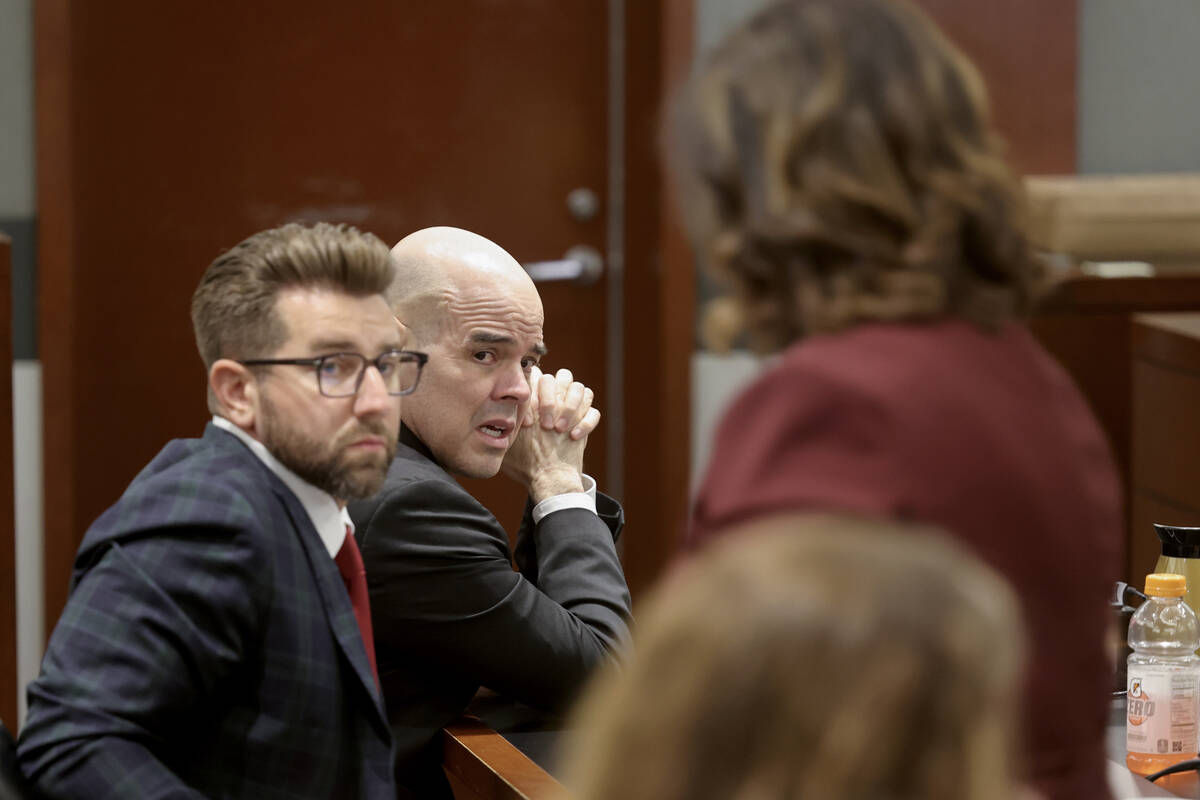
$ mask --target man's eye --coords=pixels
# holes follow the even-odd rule
[[[481,363],[490,364],[495,362],[495,354],[490,351],[481,351],[475,353],[473,357]]]
[[[343,357],[336,358],[328,358],[323,361],[320,367],[322,374],[328,378],[341,379],[357,371],[357,360]]]
[[[529,373],[533,367],[538,366],[539,360],[535,358],[526,358],[521,361],[522,368],[525,373]]]

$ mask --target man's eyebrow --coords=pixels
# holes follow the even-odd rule
[[[487,331],[474,331],[468,337],[468,344],[500,344],[507,345],[516,343],[516,339],[512,335]],[[530,347],[531,352],[540,357],[545,356],[548,351],[546,347],[543,343],[539,342]]]
[[[468,342],[474,344],[512,344],[516,340],[510,335],[485,331],[473,331],[468,338]]]
[[[350,353],[359,353],[360,349],[356,343],[347,339],[318,339],[308,344],[308,351],[315,354]],[[403,342],[398,338],[393,338],[383,343],[378,352],[384,352],[403,348]]]
[[[356,344],[347,339],[319,339],[309,343],[308,348],[313,351],[336,352],[356,352]]]

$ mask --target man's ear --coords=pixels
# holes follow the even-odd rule
[[[209,373],[209,384],[216,400],[217,406],[220,414],[244,430],[253,431],[259,415],[259,405],[260,399],[258,383],[248,367],[230,359],[218,359],[211,367]]]

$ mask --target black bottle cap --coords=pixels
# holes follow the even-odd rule
[[[1162,556],[1184,558],[1200,558],[1200,527],[1182,527],[1154,524],[1157,533],[1161,543]]]

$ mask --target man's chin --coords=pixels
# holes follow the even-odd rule
[[[359,468],[346,473],[341,482],[338,493],[337,499],[345,501],[353,501],[366,499],[378,493],[383,486],[386,478],[386,468],[380,469]]]
[[[499,474],[504,458],[499,458],[482,458],[460,461],[451,465],[449,471],[460,477],[483,480],[491,478]]]
[[[338,498],[346,501],[365,499],[377,493],[383,486],[391,460],[383,454],[372,454],[354,460],[354,463],[345,465],[341,471],[342,476],[340,482],[342,495]]]

